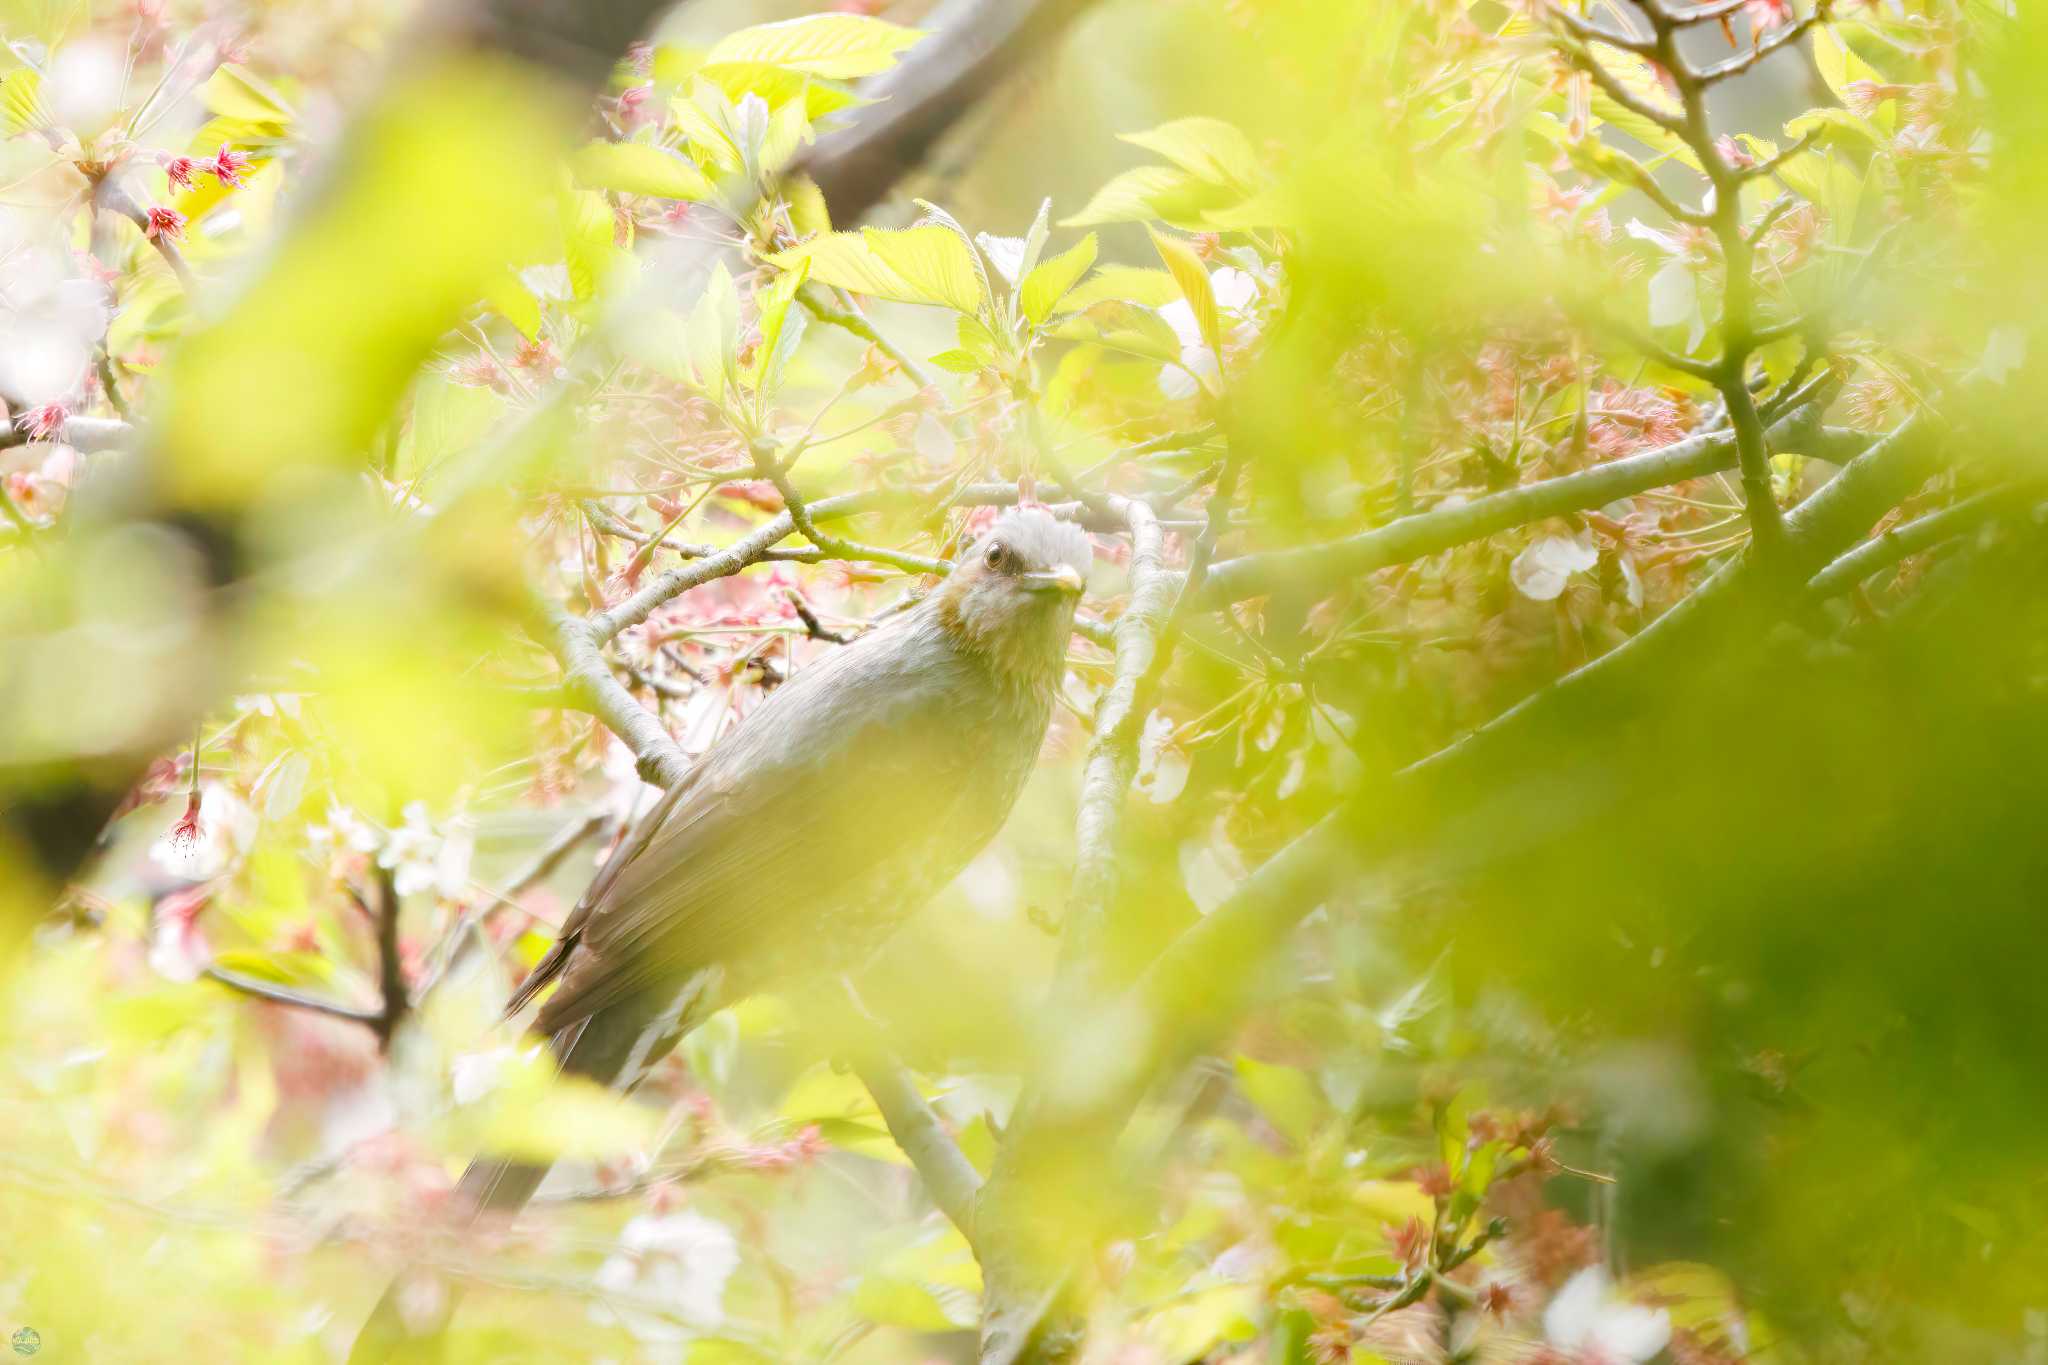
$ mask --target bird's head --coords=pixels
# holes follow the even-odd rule
[[[1007,511],[970,551],[934,596],[934,609],[942,626],[969,648],[984,657],[1004,675],[1026,684],[1053,686],[1058,682],[1074,615],[1092,560],[1092,548],[1084,531],[1036,508]]]

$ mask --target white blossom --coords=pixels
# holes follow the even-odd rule
[[[378,866],[394,870],[394,889],[402,896],[432,889],[447,899],[461,895],[467,888],[475,838],[467,825],[459,821],[449,824],[443,832],[436,832],[423,802],[409,802],[403,811],[403,824],[391,831],[377,857]]]
[[[1181,348],[1180,361],[1163,367],[1157,383],[1163,395],[1174,400],[1189,398],[1206,388],[1212,392],[1221,386],[1221,370],[1218,356],[1204,338],[1192,305],[1178,298],[1156,310],[1173,331]],[[1259,296],[1259,280],[1249,272],[1226,266],[1210,273],[1210,289],[1224,330],[1245,341],[1256,334],[1256,322],[1249,316]]]
[[[722,1300],[726,1284],[740,1261],[735,1237],[725,1225],[692,1211],[663,1214],[641,1214],[622,1229],[620,1250],[606,1259],[594,1278],[600,1290],[630,1294],[669,1305],[677,1317],[702,1332],[716,1329],[724,1319]],[[621,1305],[611,1305],[621,1320],[642,1341],[680,1341],[687,1335],[674,1320]]]
[[[1580,1271],[1554,1296],[1544,1314],[1544,1333],[1552,1346],[1575,1355],[1585,1365],[1637,1365],[1657,1355],[1668,1344],[1671,1333],[1669,1314],[1663,1309],[1653,1310],[1631,1302],[1616,1293],[1605,1270],[1596,1266]]]
[[[1548,536],[1534,542],[1517,555],[1510,566],[1511,581],[1524,596],[1536,601],[1551,601],[1561,595],[1571,575],[1594,568],[1598,560],[1597,552],[1586,539]]]
[[[149,851],[149,859],[171,875],[200,881],[219,875],[253,843],[259,824],[255,812],[229,789],[219,784],[206,784],[202,789],[196,830],[181,831],[185,806],[176,802],[177,815]]]

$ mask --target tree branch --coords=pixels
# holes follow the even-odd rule
[[[1116,1070],[1062,1113],[1037,1115],[1037,1123],[1074,1128],[1127,1116],[1157,1074],[1203,1048],[1268,985],[1258,968],[1298,921],[1353,878],[1365,861],[1402,852],[1421,831],[1374,818],[1390,811],[1432,810],[1431,794],[1456,778],[1478,790],[1498,776],[1497,754],[1540,735],[1572,734],[1582,721],[1610,728],[1657,690],[1643,686],[1647,674],[1688,648],[1712,655],[1729,627],[1755,624],[1738,606],[1760,606],[1769,615],[1781,614],[1794,603],[1753,593],[1760,580],[1753,558],[1738,558],[1632,639],[1521,703],[1472,734],[1351,798],[1260,866],[1217,908],[1172,943],[1142,975],[1125,1002],[1130,1033],[1148,1040],[1148,1059]],[[1931,438],[1916,419],[1903,425],[1853,460],[1787,518],[1786,550],[1791,562],[1813,572],[1931,472]],[[1051,1071],[1088,1066],[1092,1040],[1078,1033],[1066,1039],[1050,1064]],[[1555,761],[1557,744],[1535,746],[1538,761]]]
[[[384,1015],[382,1008],[363,1008],[304,994],[290,988],[209,964],[201,970],[203,976],[235,991],[288,1007],[301,1009],[364,1025],[382,1035]]]
[[[1847,551],[1810,579],[1806,589],[1808,600],[1818,602],[1851,590],[1876,573],[1972,529],[2014,500],[2017,491],[2009,486],[1984,491],[1916,519],[1891,528]]]
[[[1335,542],[1251,554],[1216,563],[1196,603],[1208,611],[1291,584],[1328,585],[1451,548],[1542,519],[1596,507],[1624,497],[1730,469],[1735,465],[1735,437],[1722,431],[1691,437],[1671,445],[1567,475],[1404,518]],[[1810,382],[1770,430],[1775,444],[1794,447],[1817,431],[1820,412],[1816,399],[1833,381],[1825,375]]]
[[[848,125],[823,137],[794,169],[818,183],[834,221],[843,227],[863,217],[908,171],[923,163],[940,137],[1008,75],[1052,41],[1097,0],[950,0],[923,22],[932,33],[908,59],[859,88],[864,98],[874,101],[858,111]]]

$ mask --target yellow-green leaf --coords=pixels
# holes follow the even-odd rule
[[[1249,190],[1259,182],[1258,157],[1245,135],[1235,125],[1213,118],[1193,117],[1168,122],[1145,132],[1121,134],[1120,139],[1154,153],[1193,175],[1214,183]]]
[[[712,48],[706,63],[764,63],[831,79],[852,79],[883,72],[896,62],[896,54],[915,43],[923,33],[866,16],[847,14],[821,14],[747,28],[727,36]]]
[[[1246,1095],[1279,1132],[1298,1145],[1307,1142],[1329,1107],[1316,1083],[1306,1072],[1290,1067],[1263,1063],[1240,1053],[1234,1063],[1240,1086]]]
[[[228,117],[269,124],[285,124],[291,121],[294,112],[270,86],[252,75],[245,67],[228,63],[218,68],[202,88],[202,97],[208,112]]]
[[[1180,296],[1178,286],[1167,271],[1149,268],[1111,265],[1104,267],[1067,293],[1059,302],[1058,312],[1079,312],[1102,302],[1117,300],[1154,308],[1162,306]]]
[[[1080,243],[1061,254],[1037,265],[1025,278],[1020,289],[1020,307],[1025,318],[1034,324],[1044,322],[1093,265],[1097,255],[1098,246],[1096,234],[1090,232]]]
[[[982,305],[979,278],[966,243],[948,228],[929,225],[894,231],[872,229],[824,234],[767,258],[781,269],[793,269],[799,261],[809,260],[812,280],[882,299],[908,303],[947,306],[972,314]]]
[[[1216,305],[1207,269],[1189,246],[1179,240],[1151,231],[1152,240],[1183,296],[1193,310],[1202,338],[1214,353],[1221,355],[1220,327]]]
[[[52,126],[53,118],[40,98],[41,74],[32,68],[21,68],[7,76],[0,84],[0,114],[4,114],[6,133],[11,136]]]
[[[798,236],[803,237],[832,230],[829,211],[819,186],[808,176],[798,175],[784,181],[782,191],[792,229]]]
[[[1065,227],[1082,227],[1121,222],[1140,222],[1157,219],[1178,225],[1198,225],[1205,214],[1242,198],[1241,194],[1177,167],[1145,166],[1118,174],[1098,191],[1080,213],[1062,221]]]
[[[572,171],[581,186],[670,199],[695,201],[709,198],[714,191],[711,183],[692,161],[649,143],[594,141],[579,149],[572,158]]]
[[[512,324],[525,336],[532,338],[538,334],[543,319],[539,301],[510,269],[497,273],[486,285],[483,297],[493,310]]]

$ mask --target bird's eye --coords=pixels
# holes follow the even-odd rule
[[[987,567],[992,570],[1001,570],[1008,561],[1008,550],[999,542],[991,542],[984,553],[984,561]]]

